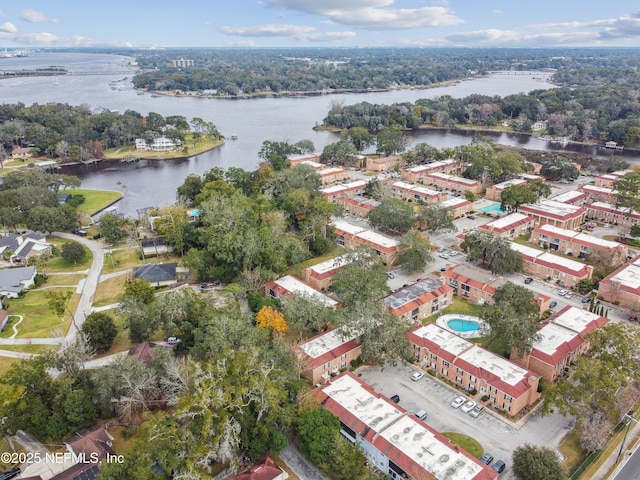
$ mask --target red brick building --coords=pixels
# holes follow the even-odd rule
[[[386,296],[383,301],[384,305],[395,315],[409,321],[419,321],[431,315],[436,312],[445,308],[453,302],[453,288],[434,279],[427,278],[402,288]]]
[[[453,215],[454,219],[459,218],[473,211],[473,203],[470,201],[460,197],[456,197],[444,201],[440,203],[441,206],[451,211]]]
[[[455,176],[445,173],[434,172],[423,176],[422,182],[426,185],[430,185],[435,186],[440,189],[463,193],[468,190],[475,194],[479,194],[482,193],[483,188],[481,183],[475,180]]]
[[[497,219],[489,223],[480,226],[480,230],[501,238],[514,239],[530,232],[534,227],[534,220],[526,215],[516,212]]]
[[[549,224],[562,228],[574,230],[579,228],[584,222],[587,208],[545,199],[535,204],[528,204],[520,206],[519,212],[527,215],[535,220],[537,226]]]
[[[407,336],[411,346],[414,358],[424,368],[428,369],[467,390],[476,390],[479,397],[487,395],[492,406],[511,415],[516,415],[524,408],[533,405],[540,397],[538,390],[539,376],[506,359],[480,347],[433,323],[429,323],[410,331]]]
[[[618,304],[623,308],[629,309],[636,308],[640,305],[640,257],[636,257],[633,261],[621,267],[599,282],[598,297],[603,299],[609,302]]]
[[[359,195],[350,195],[346,196],[340,196],[335,199],[335,204],[343,207],[345,213],[361,218],[365,218],[371,210],[380,205],[379,201]]]
[[[325,261],[309,267],[303,268],[301,272],[303,280],[312,287],[318,290],[327,290],[329,287],[333,278],[340,269],[346,266],[350,263],[352,257],[348,255],[344,255]]]
[[[348,369],[351,361],[356,360],[361,353],[361,346],[356,335],[350,335],[343,329],[335,329],[318,335],[293,347],[292,351],[298,360],[301,370],[301,376],[309,379],[313,385],[328,382],[332,375],[337,375],[341,370]]]
[[[438,172],[443,173],[449,173],[457,169],[458,161],[453,159],[448,159],[446,160],[433,162],[428,164],[403,169],[401,176],[402,179],[408,182],[415,183],[425,183],[424,180],[425,175]]]
[[[393,182],[390,187],[390,195],[396,198],[412,202],[426,204],[435,204],[445,201],[448,197],[446,193],[438,191],[421,186],[399,181],[400,182]]]
[[[363,180],[356,180],[356,181],[328,186],[320,189],[321,192],[329,202],[336,203],[337,198],[352,195],[359,195],[364,192],[367,182]]]
[[[532,371],[551,383],[564,374],[564,369],[574,362],[589,349],[589,343],[584,336],[607,324],[608,319],[585,310],[570,306],[566,306],[561,310],[548,318],[538,333],[540,338],[534,342],[530,351],[521,356],[514,350],[511,354],[510,359],[519,365]]]
[[[487,188],[485,196],[488,199],[496,201],[501,201],[501,192],[505,189],[512,186],[521,185],[527,185],[527,180],[518,178],[520,179],[514,179],[499,183],[491,186]]]

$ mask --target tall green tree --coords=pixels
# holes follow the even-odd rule
[[[402,129],[399,125],[390,125],[392,126],[383,127],[377,135],[376,142],[376,153],[387,155],[403,152],[406,148],[407,143],[403,136]]]
[[[62,247],[61,255],[65,260],[73,262],[75,264],[84,258],[86,254],[84,247],[80,243],[74,242],[65,242]]]
[[[514,210],[512,211],[517,211],[522,204],[529,204],[536,203],[539,199],[539,195],[532,190],[527,184],[523,185],[512,185],[502,190],[500,194],[501,198],[501,209],[505,211]]]
[[[398,264],[410,272],[415,272],[422,271],[426,268],[427,264],[433,261],[433,255],[431,249],[431,245],[428,239],[422,235],[419,231],[411,230],[405,234],[398,240],[397,253]]]
[[[336,294],[343,305],[350,306],[360,302],[374,301],[378,302],[388,293],[387,278],[383,264],[370,249],[359,249],[349,254],[354,256],[354,260],[348,265],[340,269],[335,275],[330,288]]]
[[[376,228],[398,234],[404,234],[412,228],[416,220],[413,208],[410,204],[399,199],[391,198],[386,198],[381,201],[379,205],[374,208],[368,213],[367,217],[371,225]]]
[[[510,354],[513,349],[517,350],[518,355],[522,355],[529,350],[538,337],[539,324],[539,308],[534,302],[533,293],[524,287],[508,282],[496,289],[494,296],[494,304],[490,306],[484,306],[481,315],[490,328],[488,347],[498,338],[503,344],[507,353]]]
[[[523,265],[523,260],[521,255],[512,249],[509,241],[484,232],[471,232],[466,235],[461,247],[471,261],[480,261],[491,269],[492,273],[500,275],[522,271]]]
[[[537,446],[529,444],[525,444],[515,450],[512,457],[514,474],[521,480],[565,480],[568,478],[557,454],[553,450],[543,446]]]
[[[107,244],[115,244],[124,239],[126,234],[124,227],[126,220],[115,213],[107,212],[100,216],[100,226],[103,238]]]
[[[429,205],[421,208],[418,214],[418,220],[422,225],[426,224],[428,229],[434,232],[456,232],[456,227],[454,223],[452,211],[438,204],[433,205]]]
[[[362,152],[371,146],[375,144],[375,136],[369,133],[368,129],[361,127],[351,127],[348,132],[348,137],[349,141],[353,144],[358,152]]]
[[[94,312],[87,317],[86,321],[82,324],[81,331],[87,336],[90,346],[98,353],[102,353],[106,351],[110,348],[118,333],[117,328],[113,319],[109,314],[102,312]]]

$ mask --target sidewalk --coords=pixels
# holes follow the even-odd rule
[[[592,477],[593,480],[598,480],[615,479],[617,474],[620,472],[633,453],[640,447],[640,443],[638,441],[638,437],[640,434],[640,424],[636,422],[632,422],[632,425],[627,434],[624,449],[616,466],[616,462],[620,448],[620,444],[618,444],[614,450],[603,462],[596,472]],[[618,479],[621,480],[627,480],[625,479]]]

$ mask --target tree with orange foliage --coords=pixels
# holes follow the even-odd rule
[[[270,306],[263,306],[258,312],[256,316],[256,323],[259,328],[269,328],[278,333],[283,333],[287,331],[288,327],[283,314]]]

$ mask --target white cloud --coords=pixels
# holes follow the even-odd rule
[[[221,32],[230,35],[249,37],[290,37],[300,41],[332,42],[354,37],[356,34],[353,32],[318,32],[315,27],[285,24],[268,24],[270,25],[250,26],[238,27],[222,26],[217,29]]]
[[[492,13],[495,14],[500,14],[503,12],[499,9],[495,9],[497,10],[493,10]]]
[[[340,11],[335,11],[330,14],[330,18],[336,23],[345,25],[349,25],[355,28],[381,30],[393,30],[410,29],[430,27],[447,26],[463,23],[463,21],[443,7],[425,7],[417,9],[380,9],[374,8],[362,9],[354,12]]]
[[[640,37],[640,13],[624,15],[618,18],[606,19],[600,19],[584,22],[569,22],[538,24],[534,24],[526,26],[517,31],[507,30],[491,29],[457,33],[447,36],[446,39],[454,44],[507,45],[521,46],[526,45],[540,46],[567,45],[606,44],[614,40]]]
[[[442,6],[437,6],[408,9],[383,8],[394,4],[396,0],[326,0],[314,2],[307,0],[269,0],[268,5],[274,8],[283,8],[295,10],[308,14],[325,16],[335,23],[361,29],[388,30],[396,30],[455,25],[464,22],[449,10],[446,3]]]
[[[240,48],[257,47],[258,45],[257,43],[252,40],[245,40],[247,41],[230,42],[226,42],[224,45],[228,47],[236,47]]]
[[[39,23],[50,22],[55,23],[59,20],[47,17],[44,13],[29,9],[21,11],[20,18],[28,22],[33,23]]]
[[[0,25],[0,31],[2,32],[13,33],[17,32],[17,29],[13,23],[9,22],[6,22]]]
[[[310,26],[303,26],[283,24],[270,24],[268,25],[237,27],[223,26],[219,27],[219,31],[226,34],[231,35],[253,37],[295,37],[312,32],[316,29]]]

